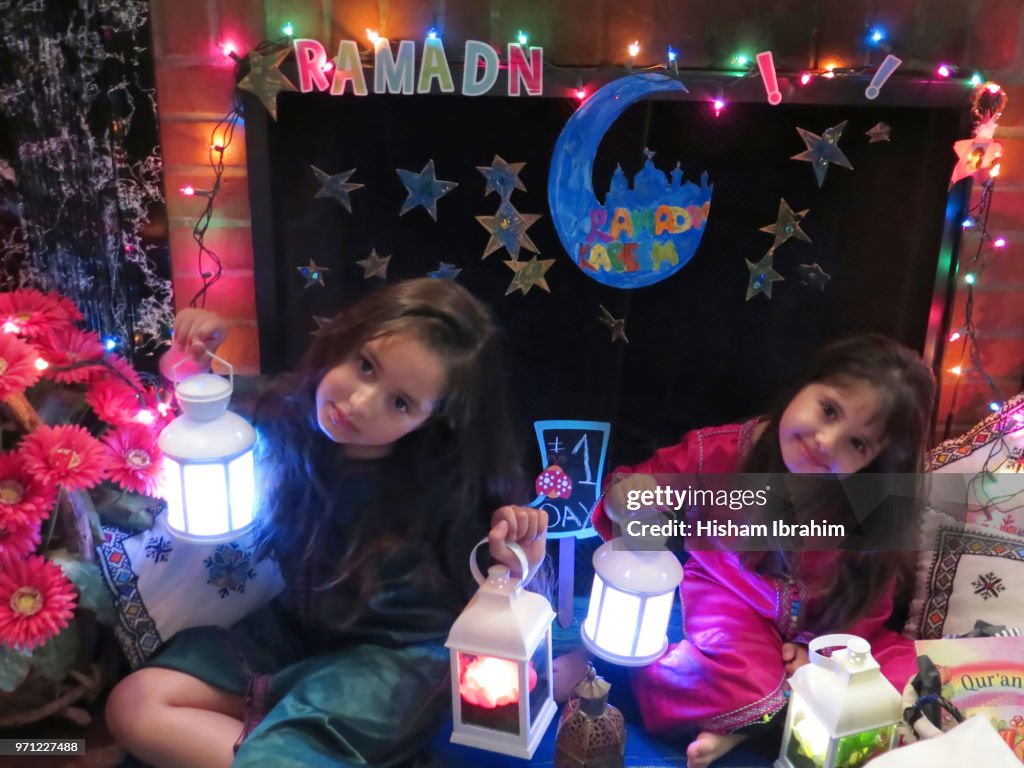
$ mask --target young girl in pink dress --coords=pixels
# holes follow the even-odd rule
[[[686,639],[670,648],[658,661],[637,671],[633,684],[647,731],[662,737],[700,731],[687,750],[689,768],[703,768],[735,746],[754,725],[770,722],[786,705],[787,677],[807,659],[805,644],[814,636],[842,630],[868,639],[884,674],[900,691],[916,671],[914,641],[882,626],[892,613],[894,590],[900,585],[904,559],[901,552],[780,551],[748,552],[690,551],[681,588]],[[845,476],[858,472],[921,473],[935,389],[931,372],[918,355],[889,338],[869,335],[836,342],[821,350],[767,416],[741,424],[701,429],[686,433],[679,444],[661,449],[648,461],[613,471],[632,474],[609,486],[594,511],[594,524],[605,540],[613,536],[612,524],[642,513],[627,513],[627,493],[655,488],[654,473],[812,473]],[[796,522],[805,522],[823,511],[819,504],[793,510]],[[908,513],[891,522],[896,529],[911,530],[914,516]]]

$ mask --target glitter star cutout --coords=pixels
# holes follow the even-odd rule
[[[555,259],[538,260],[537,256],[533,256],[528,262],[509,260],[504,262],[515,274],[506,292],[506,296],[518,289],[525,296],[534,285],[549,293],[551,292],[545,277],[546,273],[554,263]]]
[[[449,279],[454,280],[462,270],[451,263],[443,262],[442,260],[436,270],[427,273],[429,277],[439,279]]]
[[[356,169],[352,169],[335,175],[328,174],[315,166],[310,166],[322,188],[313,197],[318,198],[335,198],[350,214],[352,211],[349,193],[363,187],[363,184],[347,182],[349,178],[353,175]]]
[[[891,127],[887,124],[883,122],[878,122],[864,134],[869,137],[869,143],[886,142],[890,142],[891,132]]]
[[[773,251],[792,237],[811,243],[810,239],[800,227],[800,223],[809,212],[809,208],[795,213],[784,199],[780,199],[779,209],[776,223],[762,227],[760,231],[774,234],[775,238],[771,250]]]
[[[422,205],[436,223],[437,219],[437,201],[443,196],[459,185],[455,182],[438,180],[435,174],[434,162],[432,158],[420,173],[398,168],[397,172],[410,194],[399,211],[401,216],[418,205]]]
[[[238,82],[237,87],[254,94],[260,99],[275,121],[277,117],[277,95],[283,91],[297,92],[297,88],[277,69],[283,61],[291,52],[290,46],[281,50],[277,50],[265,55],[255,52],[250,52],[247,57],[250,69],[247,75]]]
[[[514,260],[518,260],[521,247],[535,254],[540,252],[526,232],[541,216],[540,214],[520,214],[508,200],[503,200],[495,216],[475,216],[476,220],[489,232],[491,236],[484,251],[482,258],[486,259],[490,254],[504,247]]]
[[[495,154],[490,167],[477,166],[477,170],[483,174],[486,180],[486,185],[484,195],[488,195],[492,192],[497,192],[503,201],[507,201],[514,190],[528,191],[520,179],[518,175],[525,166],[525,162],[517,163],[508,163],[499,156]]]
[[[378,277],[383,279],[387,279],[387,271],[391,255],[381,257],[373,248],[370,254],[366,259],[356,261],[356,264],[362,266],[364,271],[363,278]]]
[[[831,277],[823,271],[819,264],[815,263],[811,264],[802,264],[798,266],[798,272],[800,279],[800,284],[807,287],[816,288],[823,293],[826,284],[830,281]]]
[[[611,336],[610,341],[614,342],[619,339],[628,344],[629,342],[624,330],[625,323],[625,319],[618,319],[612,316],[610,312],[602,305],[598,305],[601,312],[600,322],[611,330]]]
[[[837,125],[826,129],[821,136],[815,134],[800,127],[796,129],[803,140],[807,148],[804,152],[794,155],[791,159],[811,162],[818,187],[822,186],[830,163],[852,170],[853,166],[839,147],[838,142],[848,121],[843,121]]]
[[[759,294],[764,294],[770,300],[772,295],[772,286],[774,282],[785,280],[782,276],[773,269],[773,252],[769,251],[757,264],[745,259],[750,274],[746,296],[747,301]]]
[[[317,265],[313,259],[310,259],[309,265],[297,267],[297,271],[301,274],[305,281],[304,289],[318,283],[322,287],[326,286],[323,279],[323,273],[330,271],[330,268]]]

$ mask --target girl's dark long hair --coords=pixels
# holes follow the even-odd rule
[[[918,354],[892,339],[875,333],[835,341],[817,352],[794,382],[779,394],[767,416],[767,422],[761,434],[741,463],[741,471],[755,473],[786,473],[779,438],[779,427],[783,412],[801,390],[816,382],[843,386],[858,381],[869,382],[882,395],[881,414],[885,446],[877,457],[860,472],[922,476],[934,395],[934,376]],[[909,555],[894,547],[885,551],[842,552],[835,571],[813,584],[801,583],[810,598],[804,615],[803,628],[818,632],[843,630],[871,611],[895,582],[897,589],[906,585]],[[802,578],[796,563],[800,552],[782,548],[772,552],[741,552],[743,565],[759,573],[779,578]],[[910,510],[905,505],[885,523],[892,525],[887,538],[893,542],[912,542],[924,483],[917,481]],[[803,524],[830,515],[819,498],[791,511],[792,520]],[[838,484],[832,484],[838,502],[843,502]]]
[[[468,597],[471,587],[466,559],[473,544],[487,532],[490,514],[499,504],[521,502],[521,480],[517,468],[518,453],[510,423],[498,330],[488,309],[467,290],[451,280],[424,278],[386,285],[345,310],[321,328],[295,372],[281,377],[258,399],[253,416],[259,435],[259,500],[263,534],[261,552],[278,560],[286,576],[300,572],[321,574],[314,587],[332,586],[342,582],[363,608],[375,593],[379,563],[394,550],[417,551],[417,576],[435,580],[438,592],[449,590]],[[348,509],[345,494],[338,494],[336,479],[345,475],[344,448],[325,437],[317,425],[315,395],[318,384],[329,370],[357,353],[369,339],[398,333],[411,335],[440,357],[447,371],[446,389],[439,406],[423,426],[402,438],[384,462],[381,490],[369,508]]]

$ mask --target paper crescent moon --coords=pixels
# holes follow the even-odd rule
[[[607,84],[592,94],[568,120],[553,150],[548,186],[549,205],[555,229],[570,259],[588,276],[607,285],[627,289],[650,285],[671,276],[692,258],[702,238],[712,190],[703,173],[700,187],[691,182],[682,183],[682,172],[677,165],[670,178],[652,164],[653,153],[649,153],[644,168],[634,177],[632,188],[619,167],[615,173],[604,206],[596,198],[592,180],[593,162],[603,136],[628,106],[651,94],[687,90],[679,80],[656,73],[633,74]]]

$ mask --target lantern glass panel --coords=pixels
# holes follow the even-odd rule
[[[638,619],[643,599],[635,595],[623,592],[605,584],[599,624],[595,640],[598,646],[613,654],[624,656],[634,656],[634,641]]]
[[[228,515],[228,503],[225,467],[218,463],[186,465],[184,469],[185,500],[187,513],[188,533],[201,536],[221,534],[230,530]]]
[[[786,756],[792,768],[823,768],[826,763],[830,741],[830,735],[825,725],[809,709],[803,698],[798,695],[792,695],[789,706],[793,708],[789,738],[786,750]]]
[[[835,765],[853,768],[858,768],[866,764],[874,758],[888,751],[892,745],[896,730],[896,725],[892,724],[854,734],[848,735],[839,739],[836,749]]]
[[[529,701],[528,716],[531,726],[536,722],[538,716],[542,712],[544,703],[550,694],[551,677],[548,665],[548,646],[546,642],[542,642],[534,652],[527,669],[529,685]]]
[[[519,699],[519,664],[509,659],[458,651],[458,659],[460,703],[463,723],[502,732],[520,734]],[[535,680],[535,672],[530,677]]]
[[[637,656],[644,657],[660,653],[666,641],[665,632],[668,625],[673,607],[675,592],[672,590],[664,594],[653,597],[647,599],[644,612],[644,616],[636,652]]]
[[[254,467],[252,451],[248,451],[230,463],[228,470],[231,493],[231,528],[236,530],[246,526],[252,521],[254,501]]]
[[[161,489],[167,502],[168,514],[168,525],[173,529],[180,531],[185,529],[184,509],[181,484],[182,480],[181,476],[182,468],[178,463],[169,457],[164,456],[164,464],[163,477]]]

